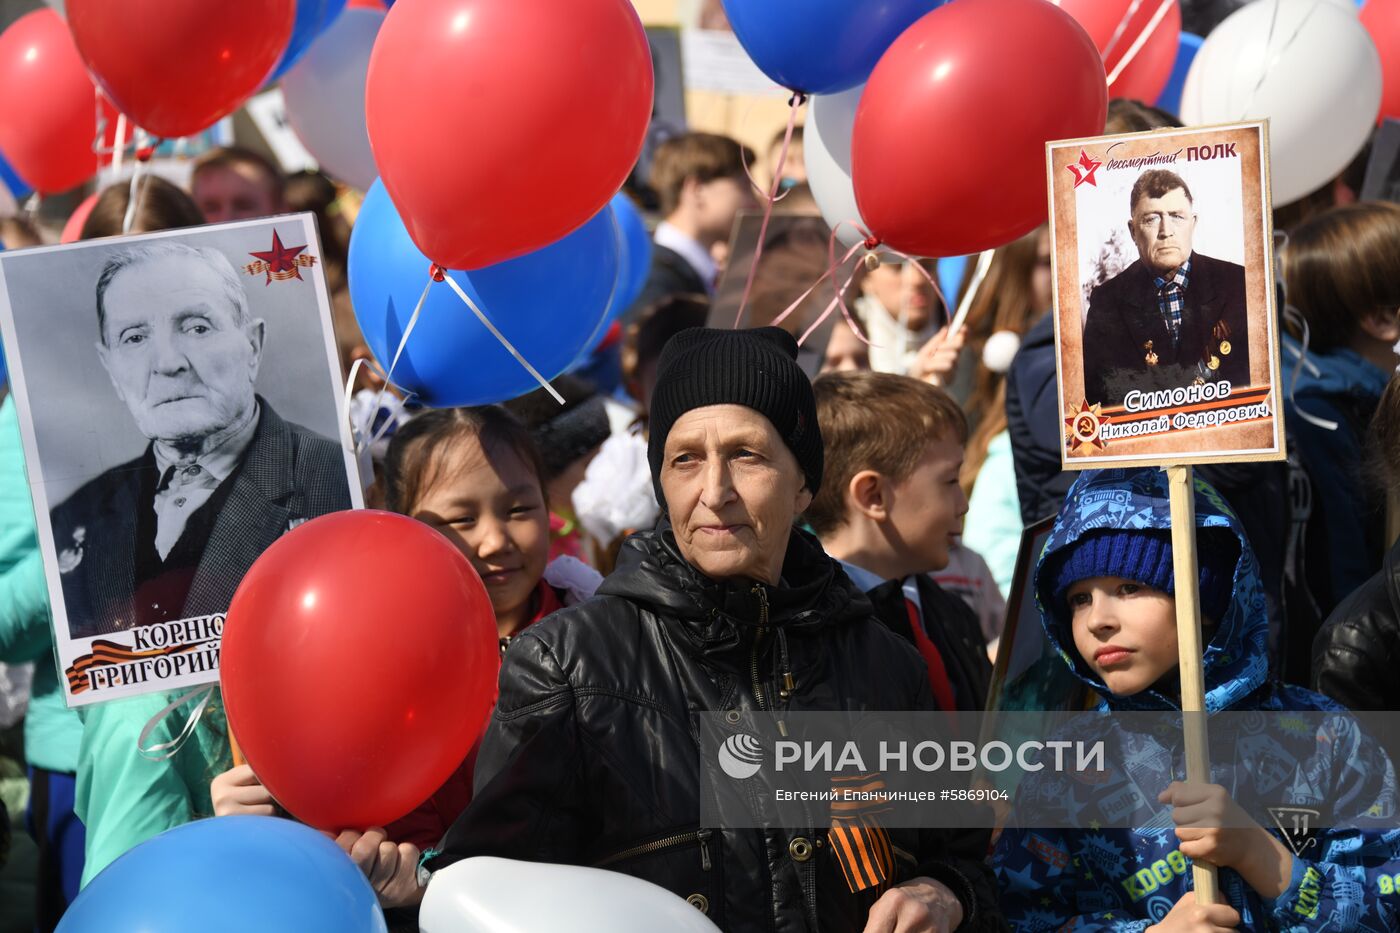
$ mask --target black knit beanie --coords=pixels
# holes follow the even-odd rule
[[[657,367],[657,380],[650,402],[648,457],[658,502],[665,506],[660,477],[666,439],[676,420],[691,410],[712,405],[733,404],[750,408],[767,417],[794,455],[805,476],[808,491],[815,495],[820,486],[823,470],[823,444],[818,425],[814,395],[810,380],[797,363],[798,345],[791,334],[774,326],[747,330],[692,328],[678,333],[664,345]]]

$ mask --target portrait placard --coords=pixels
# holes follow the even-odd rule
[[[1060,412],[1063,419],[1062,463],[1066,469],[1281,459],[1285,456],[1274,283],[1266,124],[1252,123],[1052,142],[1047,147],[1055,293],[1055,321]]]
[[[287,530],[325,513],[364,505],[347,421],[341,417],[343,390],[317,236],[311,214],[299,215],[0,253],[0,319],[50,598],[56,649],[70,706],[215,682],[224,614],[243,575],[262,552]]]

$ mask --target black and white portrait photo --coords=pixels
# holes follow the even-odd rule
[[[250,566],[281,535],[311,518],[364,504],[346,427],[340,420],[342,388],[313,224],[306,215],[4,254],[0,259],[0,309],[49,581],[56,634],[73,704],[217,679],[217,639],[235,590]]]

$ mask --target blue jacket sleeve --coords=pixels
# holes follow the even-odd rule
[[[1295,856],[1289,888],[1278,897],[1265,903],[1278,930],[1299,932],[1327,929],[1400,929],[1400,893],[1395,890],[1396,873],[1400,873],[1400,828],[1394,828],[1398,802],[1394,769],[1385,752],[1346,715],[1328,719],[1319,731],[1318,754],[1308,770],[1333,774],[1328,801],[1336,823],[1352,828],[1336,828],[1316,836],[1316,844],[1306,844],[1301,856]]]

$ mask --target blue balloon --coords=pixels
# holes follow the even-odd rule
[[[759,68],[782,87],[810,94],[831,94],[850,89],[866,81],[884,52],[911,25],[946,0],[881,0],[877,3],[858,0],[723,0],[724,9],[739,41]]]
[[[617,289],[608,317],[609,323],[618,318],[637,300],[646,284],[650,270],[652,255],[652,238],[636,205],[626,194],[619,193],[612,199],[611,204],[622,242]]]
[[[60,933],[237,933],[385,933],[386,925],[374,892],[360,871],[334,842],[298,822],[270,817],[230,816],[192,822],[165,832],[127,852],[102,871],[76,898],[57,927]]]
[[[1179,114],[1183,89],[1192,62],[1204,41],[1202,37],[1191,33],[1181,32],[1178,51],[1168,82],[1156,102],[1156,106],[1174,115]]]
[[[33,192],[33,188],[22,179],[0,152],[0,181],[10,192],[14,199],[18,201],[29,196]]]
[[[532,253],[472,272],[448,272],[527,361],[548,380],[562,374],[576,361],[607,312],[618,275],[620,243],[611,211],[605,209],[569,236]],[[394,369],[393,382],[430,407],[448,407],[487,404],[515,398],[538,387],[538,383],[487,330],[446,283],[433,284],[418,321]],[[387,370],[429,277],[430,262],[413,243],[382,182],[377,180],[366,196],[352,233],[348,264],[351,296],[359,325],[374,356]]]
[[[345,7],[347,0],[295,0],[295,15],[292,32],[286,49],[269,80],[278,79],[297,62],[310,46],[334,21]]]

